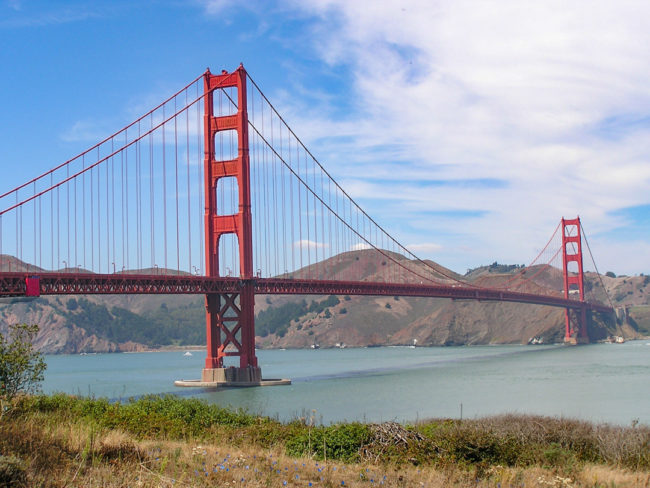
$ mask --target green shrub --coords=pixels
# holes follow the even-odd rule
[[[139,437],[152,437],[159,435],[174,438],[184,438],[189,435],[201,437],[206,435],[211,427],[220,425],[224,426],[243,427],[268,421],[267,419],[251,415],[242,410],[234,410],[212,405],[198,399],[185,399],[170,395],[148,395],[124,404],[110,402],[106,399],[81,398],[60,394],[55,395],[27,397],[21,402],[22,412],[34,411],[48,413],[55,413],[62,418],[77,417],[84,418],[104,428],[119,428],[132,433]]]
[[[371,433],[369,426],[361,423],[351,423],[349,424],[336,424],[328,427],[320,426],[314,428],[304,427],[286,443],[287,454],[293,456],[302,456],[306,455],[313,456],[317,459],[335,459],[347,462],[358,461],[360,448],[370,441]]]
[[[11,399],[20,392],[31,393],[40,390],[40,386],[46,366],[42,354],[33,349],[33,342],[39,330],[38,325],[16,324],[9,324],[7,337],[0,333],[0,395]]]

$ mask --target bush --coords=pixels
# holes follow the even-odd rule
[[[361,447],[367,444],[371,438],[371,431],[368,425],[356,423],[338,424],[326,427],[322,426],[312,428],[304,427],[287,441],[286,446],[287,454],[293,456],[313,456],[317,459],[335,459],[347,462],[353,462],[358,460]]]
[[[147,395],[124,404],[110,402],[106,399],[78,398],[62,394],[56,394],[50,396],[40,395],[24,399],[21,403],[21,410],[54,413],[60,418],[84,418],[101,427],[112,429],[118,428],[132,433],[141,438],[151,438],[159,435],[172,438],[185,438],[190,435],[201,437],[205,436],[210,428],[218,425],[236,427],[244,427],[269,421],[268,419],[251,415],[242,410],[232,410],[207,403],[199,399],[185,399],[172,395]]]
[[[46,365],[41,354],[33,350],[32,342],[38,332],[38,325],[15,324],[9,326],[8,339],[0,333],[0,396],[11,398],[20,392],[31,393],[40,390],[40,383],[43,379],[43,375]]]

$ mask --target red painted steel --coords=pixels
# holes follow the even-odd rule
[[[254,308],[254,289],[251,281],[253,274],[252,228],[249,149],[246,82],[247,76],[242,65],[231,73],[224,71],[219,75],[212,75],[208,69],[204,76],[204,148],[205,206],[206,274],[209,278],[220,277],[219,248],[221,238],[228,233],[236,235],[239,247],[240,269],[240,280],[236,294],[206,294],[206,318],[207,348],[206,369],[224,368],[223,358],[227,356],[239,356],[241,369],[250,366],[257,367],[257,359],[255,355]],[[220,178],[235,177],[238,185],[239,204],[237,213],[233,215],[219,215],[217,205],[217,186]],[[236,159],[223,161],[216,159],[215,140],[218,131],[237,130],[238,154]],[[233,87],[237,89],[237,113],[233,115],[214,116],[214,90]],[[225,352],[228,346],[234,347],[237,352]]]
[[[400,284],[369,282],[281,279],[275,278],[257,278],[247,281],[254,294],[340,295],[397,296],[444,298],[455,300],[500,301],[542,305],[565,308],[580,312],[584,309],[602,313],[612,313],[613,309],[602,304],[583,302],[565,298],[559,293],[555,296],[482,288],[417,284]],[[91,274],[57,273],[40,273],[40,295],[87,294],[181,294],[236,295],[242,291],[243,281],[235,277],[207,277],[188,275]],[[27,275],[23,273],[3,273],[0,279],[0,296],[25,296]]]
[[[564,298],[568,300],[575,291],[579,294],[579,301],[584,304],[584,281],[582,247],[581,230],[580,217],[573,219],[566,219],[562,218],[561,222],[562,232],[562,252],[563,260]],[[568,308],[565,311],[565,341],[570,341],[579,338],[584,341],[588,340],[587,329],[587,309],[584,305],[578,311]],[[569,264],[574,262],[577,264],[577,273],[572,273],[569,269]]]
[[[26,290],[25,291],[25,295],[29,297],[36,297],[40,296],[40,280],[38,276],[27,276],[25,279]]]

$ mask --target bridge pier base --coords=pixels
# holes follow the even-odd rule
[[[590,320],[590,314],[588,313],[586,305],[583,304],[579,310],[565,309],[565,332],[564,343],[570,345],[586,344],[590,343],[587,328],[588,321]]]
[[[241,383],[245,382],[250,383],[258,383],[262,381],[261,368],[250,366],[243,368],[239,367],[219,368],[205,368],[202,372],[202,382],[216,382],[220,383],[231,382]]]
[[[200,387],[204,388],[237,387],[272,386],[288,385],[292,383],[290,379],[263,379],[260,367],[249,366],[244,368],[239,367],[217,368],[203,368],[201,380],[179,380],[174,382],[175,386],[184,387]]]

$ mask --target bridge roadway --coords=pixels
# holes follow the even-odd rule
[[[156,274],[152,275],[136,274],[50,273],[1,272],[0,277],[0,297],[53,295],[116,294],[181,294],[240,293],[243,281],[234,277],[209,277],[189,275]],[[255,278],[251,280],[256,294],[345,295],[423,297],[448,298],[454,300],[496,301],[533,304],[573,309],[585,309],[603,313],[613,313],[613,308],[597,303],[582,302],[558,296],[542,295],[497,289],[457,285],[401,284],[378,282],[333,281],[271,278]],[[26,278],[32,278],[32,287],[28,287]]]

